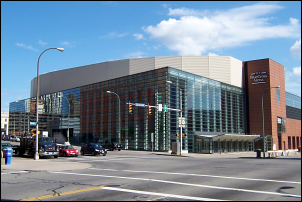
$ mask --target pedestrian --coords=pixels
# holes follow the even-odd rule
[[[31,139],[30,146],[29,144],[30,147],[30,149],[31,151],[34,145],[34,139]]]

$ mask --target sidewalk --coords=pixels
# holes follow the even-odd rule
[[[5,165],[5,159],[1,157],[1,172],[6,171],[10,172],[21,171],[41,172],[60,171],[68,171],[80,169],[89,169],[92,165],[88,163],[59,161],[55,161],[52,159],[44,159],[34,160],[33,157],[23,157],[13,156],[11,160],[11,165]],[[256,152],[244,152],[222,153],[208,154],[190,153],[186,153],[182,154],[182,156],[169,153],[169,152],[145,151],[127,150],[122,150],[124,155],[136,155],[140,154],[149,155],[163,155],[178,158],[188,157],[195,158],[245,158],[257,159],[256,157]],[[301,152],[292,152],[287,155],[283,156],[279,156],[276,158],[301,158]],[[269,158],[267,151],[265,159],[272,159],[271,157]],[[80,150],[80,147],[74,146],[76,149]],[[262,159],[264,158],[257,158]]]
[[[17,155],[13,155],[11,159],[11,164],[9,165],[5,165],[5,159],[1,157],[1,172],[5,170],[9,170],[10,172],[19,171],[43,172],[58,171],[67,171],[81,169],[86,169],[91,167],[92,165],[87,163],[73,162],[65,162],[55,161],[54,162],[52,158],[42,158],[38,160],[34,160],[34,158],[25,156],[23,157],[18,157]],[[80,151],[80,147],[74,146],[74,147]]]
[[[86,169],[91,167],[91,165],[87,163],[69,162],[65,162],[53,161],[53,159],[43,159],[35,160],[31,157],[32,158],[22,157],[12,157],[10,165],[5,165],[5,159],[1,157],[1,173],[3,170],[18,171],[29,171],[40,172],[61,171],[65,171],[81,169]]]

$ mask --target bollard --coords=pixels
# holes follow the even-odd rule
[[[261,158],[261,149],[256,149],[257,157],[256,155],[257,158]]]

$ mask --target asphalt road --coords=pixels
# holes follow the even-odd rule
[[[49,159],[48,163],[54,163],[63,162],[88,163],[92,165],[90,168],[49,172],[37,172],[17,171],[1,173],[1,200],[22,200],[61,201],[65,200],[98,201],[169,201],[208,200],[267,201],[301,201],[301,155],[296,155],[273,158],[255,158],[255,152],[244,155],[229,154],[225,155],[194,155],[183,157],[140,151],[124,151],[108,151],[107,156],[94,156],[62,157],[55,159]]]

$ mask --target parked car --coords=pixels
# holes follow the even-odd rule
[[[110,150],[111,151],[116,150],[120,151],[122,149],[122,145],[114,142],[110,142],[112,143],[107,143],[104,145],[103,146],[104,148]]]
[[[14,146],[10,143],[6,142],[2,143],[1,144],[1,150],[9,148],[12,148]]]
[[[60,145],[59,148],[59,155],[62,156],[66,157],[67,156],[73,156],[77,157],[79,155],[79,151],[76,149],[71,145]]]
[[[105,156],[107,153],[106,149],[102,147],[102,146],[97,143],[84,143],[82,146],[80,151],[81,155],[90,154],[95,156],[96,155],[101,155]]]
[[[20,142],[20,138],[21,137],[15,136],[11,138],[11,141],[14,142]]]

